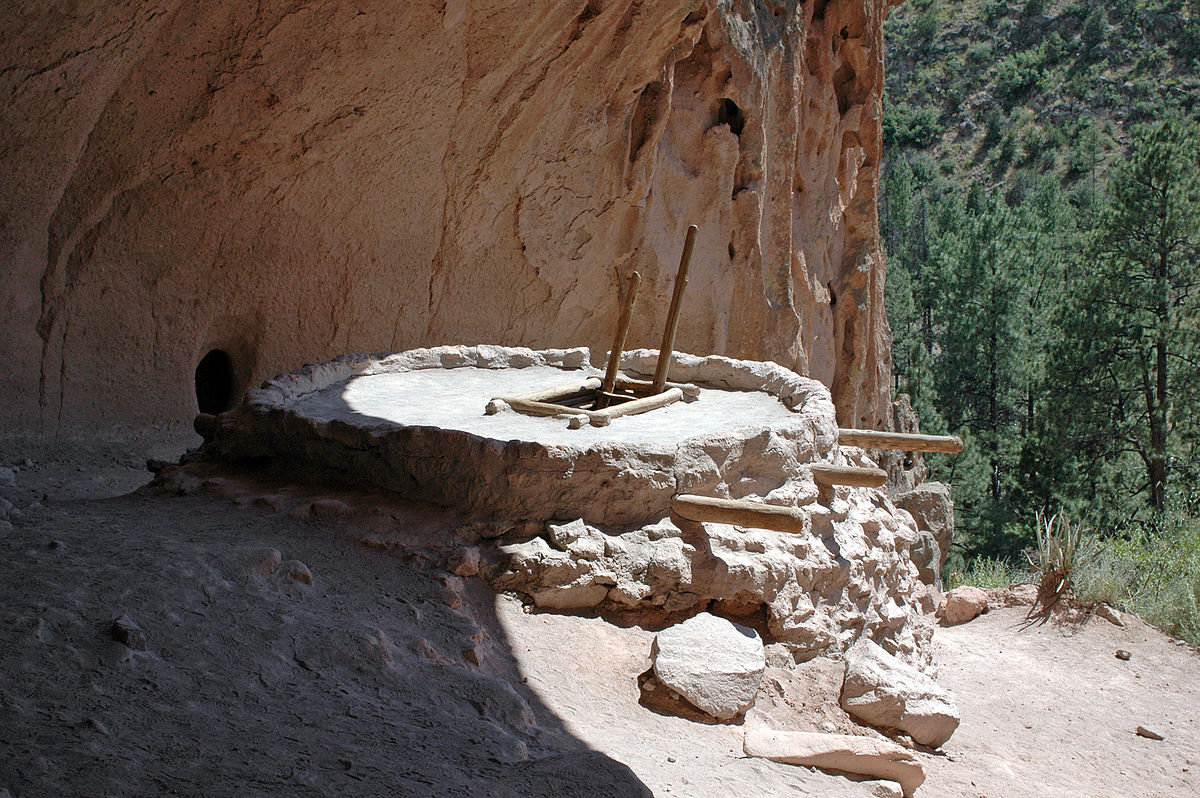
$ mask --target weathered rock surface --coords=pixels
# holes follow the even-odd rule
[[[938,568],[942,560],[940,549],[936,540],[932,533],[926,530],[919,530],[916,540],[910,549],[910,556],[917,569],[918,577],[922,582],[929,586],[940,587],[941,583],[940,574]]]
[[[949,553],[950,547],[953,542],[954,524],[954,509],[950,485],[938,482],[926,482],[910,490],[891,495],[892,500],[897,506],[911,514],[919,530],[929,532],[933,537],[937,545],[938,559],[935,564],[931,561],[919,565],[939,575]],[[927,584],[935,583],[926,580]]]
[[[958,710],[950,694],[921,672],[897,659],[871,640],[863,638],[846,652],[844,680],[840,704],[851,715],[872,726],[903,731],[920,744],[938,748],[950,738],[960,721]]]
[[[502,546],[508,564],[493,582],[498,588],[525,592],[541,607],[592,607],[607,601],[620,608],[653,607],[677,613],[716,599],[765,608],[772,638],[787,645],[800,660],[828,651],[842,651],[864,633],[886,642],[901,658],[924,664],[932,623],[910,602],[919,585],[905,552],[906,543],[914,533],[865,496],[852,496],[829,509],[816,504],[806,505],[813,530],[806,536],[719,524],[688,525],[688,533],[669,520],[620,534],[607,534],[582,522],[550,526],[547,536]]]
[[[210,349],[228,352],[235,395],[273,374],[349,351],[395,350],[468,339],[532,345],[609,345],[619,291],[635,268],[644,276],[630,345],[656,345],[686,224],[701,225],[678,342],[680,349],[774,360],[830,385],[843,422],[876,427],[885,420],[890,370],[876,216],[884,0],[769,4],[756,0],[515,2],[430,0],[363,6],[343,0],[319,4],[88,0],[67,5],[32,1],[12,10],[0,48],[0,227],[0,399],[4,429],[74,430],[190,423],[196,409],[194,370]]]
[[[938,617],[943,625],[949,626],[967,622],[988,611],[989,607],[989,600],[987,591],[973,586],[960,586],[945,593],[943,601],[937,612]]]
[[[745,712],[754,702],[766,664],[763,644],[757,633],[752,629],[706,613],[701,613],[691,619],[663,630],[656,635],[651,654],[654,674],[662,684],[675,690],[693,705],[720,720],[729,720]]]
[[[925,780],[924,769],[914,753],[892,742],[860,736],[797,731],[778,731],[761,727],[747,728],[743,748],[747,755],[784,763],[875,777],[897,782],[901,787],[904,796],[910,797]]]

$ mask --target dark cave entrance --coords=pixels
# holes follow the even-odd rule
[[[233,361],[228,352],[220,349],[212,349],[200,361],[195,372],[195,389],[198,408],[200,413],[217,414],[222,413],[231,407],[234,397],[234,378]]]

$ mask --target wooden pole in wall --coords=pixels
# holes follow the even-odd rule
[[[688,271],[698,229],[697,225],[690,225],[687,232],[678,272],[676,278],[665,330],[659,352],[658,360],[652,384],[652,393],[659,393],[663,391],[667,378],[673,351],[682,297],[687,284]]]
[[[865,468],[850,466],[840,466],[823,463],[814,463],[811,467],[814,480],[817,484],[826,486],[837,485],[844,485],[856,487],[880,487],[886,482],[887,474],[884,470],[876,468]]]
[[[941,436],[854,429],[839,429],[839,443],[869,449],[883,449],[916,452],[937,452],[955,454],[963,450],[963,441],[956,436]]]
[[[609,357],[605,376],[602,385],[602,391],[606,393],[612,393],[614,389],[621,356],[627,336],[640,284],[640,272],[634,271],[630,279],[627,297],[621,312]]]
[[[713,522],[793,533],[802,533],[806,531],[807,513],[799,508],[740,500],[735,500],[684,494],[674,496],[672,510],[680,517],[697,522]]]

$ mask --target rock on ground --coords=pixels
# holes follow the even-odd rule
[[[846,653],[844,681],[841,698],[841,706],[854,717],[875,727],[902,730],[918,743],[937,748],[948,740],[960,722],[959,712],[951,695],[927,676],[889,654],[870,639],[862,639]]]
[[[907,798],[925,781],[924,769],[914,753],[892,742],[859,736],[796,731],[779,731],[761,727],[753,727],[746,730],[744,750],[747,755],[784,763],[870,776],[897,782]]]
[[[945,593],[943,601],[937,613],[943,625],[950,626],[967,622],[988,611],[989,607],[988,593],[983,589],[971,586],[960,586]]]
[[[651,655],[654,673],[660,682],[675,690],[696,707],[721,720],[729,720],[743,713],[753,704],[766,663],[763,644],[757,633],[752,629],[706,613],[701,613],[693,618],[659,632],[653,645]]]

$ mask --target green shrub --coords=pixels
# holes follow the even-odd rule
[[[941,136],[941,127],[937,110],[930,107],[913,108],[905,104],[897,104],[888,107],[885,111],[882,122],[882,136],[885,145],[905,148],[924,149],[935,143]]]
[[[914,33],[915,37],[919,42],[927,44],[933,41],[939,29],[939,19],[934,6],[917,16],[914,25]]]
[[[1011,102],[1024,96],[1040,85],[1043,78],[1043,52],[1041,47],[1018,52],[1002,60],[997,66],[995,82],[998,94],[1003,98]]]
[[[1194,645],[1200,645],[1200,521],[1177,507],[1126,536],[1102,540],[1095,537],[1084,538],[1077,550],[1070,581],[1078,600],[1087,607],[1102,601],[1135,613],[1151,624]]]
[[[986,589],[1007,587],[1013,585],[1033,582],[1032,573],[1027,569],[1018,567],[1002,559],[990,558],[979,558],[972,561],[965,572],[958,571],[947,574],[944,578],[945,589],[952,589],[959,586],[968,585]]]
[[[1089,607],[1102,602],[1123,607],[1137,578],[1137,564],[1129,557],[1123,555],[1095,537],[1089,537],[1081,543],[1078,565],[1072,579],[1076,596],[1083,605]]]
[[[965,52],[964,57],[967,64],[975,66],[979,66],[987,64],[991,62],[993,58],[993,49],[990,43],[985,41],[978,41],[970,43]]]

